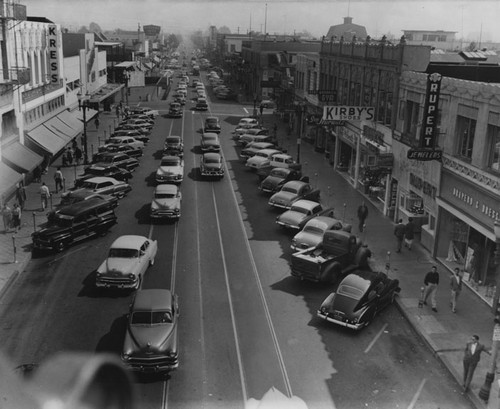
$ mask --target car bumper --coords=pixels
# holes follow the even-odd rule
[[[163,183],[181,183],[183,179],[182,178],[168,177],[156,177],[156,182],[160,184]]]
[[[284,203],[272,202],[268,202],[268,205],[278,208],[285,209],[290,209],[291,207],[291,205],[283,204]]]
[[[181,215],[181,213],[180,212],[176,213],[171,211],[159,211],[157,212],[152,212],[150,213],[150,217],[156,219],[179,219]]]
[[[280,221],[277,220],[276,223],[281,226],[288,229],[299,230],[300,230],[299,226],[295,225]]]
[[[332,314],[322,312],[322,311],[318,310],[316,315],[320,318],[338,325],[342,326],[347,327],[354,330],[359,330],[365,326],[363,323],[354,323],[346,322],[340,319],[335,318]]]
[[[96,288],[103,288],[126,289],[137,289],[139,285],[139,279],[132,280],[134,281],[129,280],[112,278],[106,277],[97,277],[96,282]]]
[[[173,357],[144,357],[138,358],[130,357],[128,360],[122,357],[122,361],[125,366],[129,369],[135,372],[148,373],[158,373],[170,371],[177,369],[179,365],[178,356]]]

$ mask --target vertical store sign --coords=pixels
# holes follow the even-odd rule
[[[427,83],[426,97],[423,122],[422,126],[421,141],[420,148],[434,149],[436,144],[436,129],[438,113],[438,107],[441,82],[442,77],[439,73],[428,74]]]
[[[56,25],[49,25],[48,30],[48,44],[49,56],[50,78],[50,83],[59,83],[59,63],[58,54],[59,56],[58,49],[58,34]]]

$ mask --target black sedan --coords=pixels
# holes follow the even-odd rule
[[[132,146],[131,145],[117,144],[106,144],[108,145],[104,145],[97,150],[100,152],[123,153],[131,157],[136,158],[137,158],[143,155],[143,150]]]
[[[330,294],[324,301],[317,312],[318,317],[333,323],[350,328],[355,330],[359,330],[371,323],[377,313],[394,301],[396,294],[400,292],[399,281],[396,279],[390,279],[385,273],[368,270],[356,270],[345,277],[339,285],[337,291]]]

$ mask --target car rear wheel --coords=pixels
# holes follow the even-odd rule
[[[55,244],[55,248],[56,252],[60,252],[64,251],[66,247],[64,242],[62,241],[59,242]]]

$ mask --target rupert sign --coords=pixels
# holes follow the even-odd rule
[[[57,25],[49,25],[48,30],[48,46],[49,56],[50,78],[50,83],[59,83],[59,67],[58,36]]]
[[[423,122],[422,126],[421,141],[420,147],[423,148],[431,149],[435,148],[436,138],[436,129],[438,113],[438,106],[440,93],[440,89],[442,76],[436,72],[432,74],[428,75],[426,97]]]

